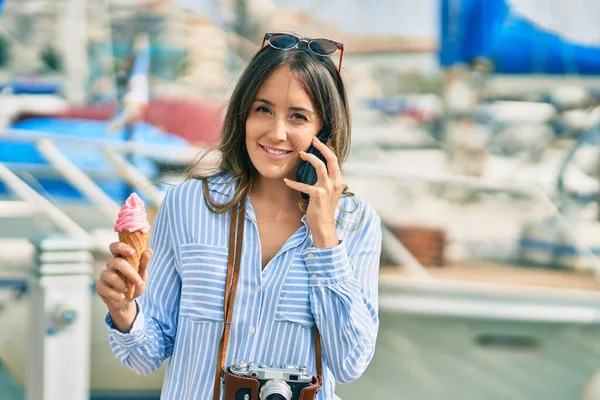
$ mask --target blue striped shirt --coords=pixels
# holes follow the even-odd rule
[[[303,216],[303,225],[287,240],[273,259],[262,270],[260,243],[254,210],[248,199],[240,271],[226,365],[238,359],[271,365],[291,364],[304,365],[315,375],[316,371],[313,325],[317,324],[321,334],[323,361],[323,386],[317,399],[334,399],[335,381],[345,383],[355,380],[365,371],[373,355],[378,328],[378,272],[381,243],[380,219],[372,207],[358,198],[343,196],[336,212],[337,229],[341,244],[330,248],[315,248]],[[129,333],[116,331],[108,313],[106,317],[112,351],[124,365],[142,375],[151,374],[169,357],[161,399],[211,399],[219,344],[224,324],[223,300],[228,256],[229,213],[219,215],[211,212],[204,201],[202,180],[190,180],[169,189],[154,222],[151,247],[155,251],[150,265],[146,291],[138,300],[138,314]],[[208,179],[210,193],[214,201],[224,203],[234,194],[227,174]]]

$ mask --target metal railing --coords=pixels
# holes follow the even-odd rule
[[[60,175],[83,194],[109,218],[114,218],[119,208],[116,202],[106,195],[98,185],[64,156],[54,143],[65,143],[97,148],[103,151],[109,162],[113,164],[119,176],[146,196],[154,206],[158,207],[162,199],[161,191],[145,177],[142,172],[122,157],[120,153],[132,153],[152,158],[188,164],[197,158],[202,149],[177,145],[160,145],[109,139],[78,138],[65,135],[49,135],[41,131],[34,131],[9,129],[0,132],[0,138],[35,143],[42,154]],[[458,175],[403,171],[366,163],[350,162],[344,165],[344,174],[348,176],[379,178],[408,181],[433,183],[458,186],[469,189],[496,191],[529,196],[548,206],[554,215],[558,216],[562,228],[569,234],[575,245],[577,241],[570,224],[547,194],[536,185],[514,181],[501,181]],[[0,177],[22,198],[39,207],[61,230],[70,235],[89,238],[89,234],[63,212],[30,187],[0,162]],[[424,277],[431,276],[424,267],[396,237],[393,233],[383,226],[383,239],[385,251],[391,260],[404,267],[410,275]],[[594,272],[600,273],[600,261],[589,248],[579,246],[577,249],[590,258]],[[213,163],[215,159],[211,157],[206,164]]]
[[[108,161],[114,165],[119,176],[146,196],[153,207],[158,207],[163,198],[160,190],[138,169],[118,153],[130,153],[157,159],[168,162],[189,164],[197,158],[202,149],[187,146],[140,143],[114,139],[79,138],[66,135],[51,134],[41,131],[7,129],[0,132],[0,139],[33,143],[55,173],[74,187],[102,212],[107,218],[114,219],[121,207],[111,198],[84,172],[65,156],[55,143],[74,145],[86,148],[96,148],[104,152]],[[20,214],[25,215],[28,210],[31,215],[37,210],[42,211],[54,225],[67,235],[91,241],[91,235],[57,206],[33,189],[7,166],[0,162],[0,178],[22,201],[18,203]],[[13,163],[12,168],[19,167]]]

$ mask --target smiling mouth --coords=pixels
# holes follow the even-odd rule
[[[284,155],[292,153],[292,151],[283,150],[275,149],[260,145],[267,153],[274,155]]]

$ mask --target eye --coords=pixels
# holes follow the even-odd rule
[[[271,111],[267,106],[261,105],[257,107],[256,108],[255,110],[261,113],[264,113],[271,114]]]
[[[308,121],[308,118],[302,114],[298,113],[294,113],[292,116],[292,120],[293,119],[304,121]]]

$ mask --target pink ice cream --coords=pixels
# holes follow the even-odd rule
[[[147,216],[144,202],[136,193],[132,193],[128,198],[118,214],[118,217],[114,227],[115,232],[127,231],[132,232],[140,231],[146,233],[150,230],[150,226],[147,220]]]

